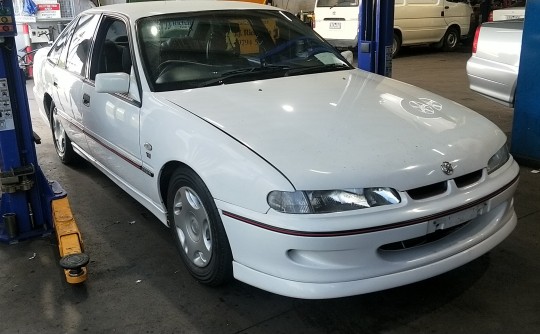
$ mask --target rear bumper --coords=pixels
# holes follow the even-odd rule
[[[467,74],[470,85],[470,89],[495,101],[507,106],[513,106],[516,85],[517,81],[518,69],[517,67],[491,61],[473,56],[467,63]]]

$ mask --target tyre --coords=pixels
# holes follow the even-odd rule
[[[460,38],[459,30],[454,27],[450,27],[445,34],[443,38],[443,51],[452,51],[456,48]]]
[[[232,254],[222,222],[210,192],[198,175],[188,168],[181,168],[174,172],[169,182],[167,202],[168,219],[171,233],[184,263],[193,277],[205,285],[216,286],[223,284],[232,278]]]
[[[52,103],[50,109],[50,118],[52,134],[54,145],[58,156],[62,163],[67,164],[72,164],[77,157],[74,151],[70,140],[59,118],[58,111],[54,103]]]
[[[392,54],[392,58],[395,58],[399,51],[401,47],[402,41],[400,35],[395,32],[394,31],[393,37]]]

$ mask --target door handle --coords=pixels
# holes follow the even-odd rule
[[[90,96],[88,94],[84,93],[83,96],[83,101],[82,101],[85,106],[89,107],[90,105]]]
[[[448,9],[449,9],[449,6],[446,6],[443,8]]]
[[[56,81],[54,81],[53,84],[56,88],[58,85]]]

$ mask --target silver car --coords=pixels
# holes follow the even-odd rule
[[[519,67],[522,33],[524,19],[492,22],[485,23],[477,29],[473,43],[472,55],[467,64],[467,73],[471,89],[495,101],[510,107],[513,107],[515,100],[515,91]]]

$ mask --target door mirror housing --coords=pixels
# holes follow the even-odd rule
[[[130,80],[130,75],[119,71],[118,73],[101,73],[97,74],[95,80],[95,84],[96,92],[101,93],[115,93],[126,94],[129,92]]]

